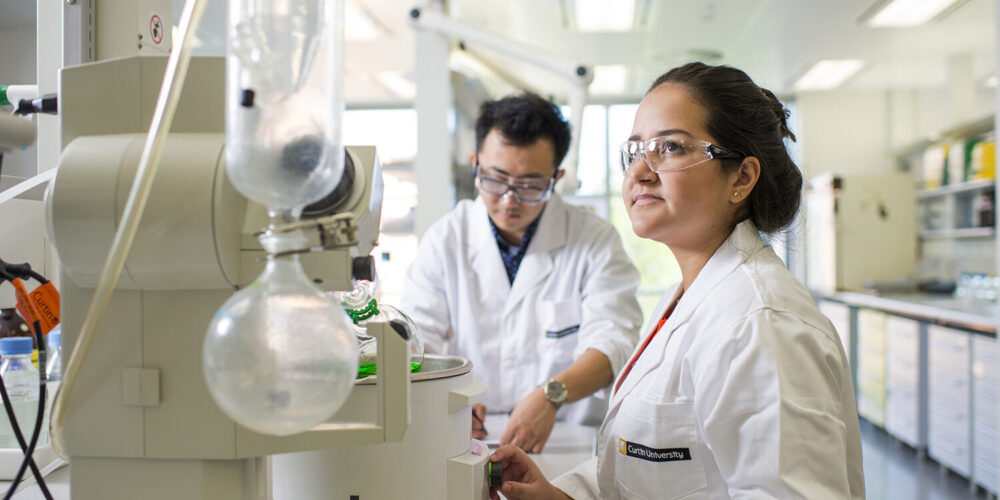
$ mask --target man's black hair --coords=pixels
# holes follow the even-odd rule
[[[486,137],[493,129],[497,129],[506,141],[515,146],[520,147],[528,146],[543,138],[549,139],[554,147],[554,166],[558,169],[568,151],[570,139],[570,128],[556,104],[530,92],[519,95],[506,97],[499,100],[486,102],[481,105],[479,116],[476,123],[476,151],[479,152]]]

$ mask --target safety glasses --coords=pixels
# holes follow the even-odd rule
[[[742,159],[746,155],[739,154],[705,141],[699,140],[683,134],[672,134],[652,138],[644,141],[628,140],[620,147],[622,172],[625,173],[641,159],[650,171],[656,173],[666,173],[675,172],[687,169],[714,159]]]
[[[527,205],[535,205],[546,202],[550,198],[555,181],[555,177],[528,179],[514,179],[513,183],[509,177],[498,174],[487,174],[479,165],[477,160],[474,166],[477,187],[482,191],[497,196],[505,196],[509,193],[520,203]]]

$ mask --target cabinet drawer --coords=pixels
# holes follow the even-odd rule
[[[929,455],[940,463],[944,465],[963,476],[969,477],[971,466],[971,460],[967,447],[964,447],[932,438],[928,444],[928,451]]]
[[[930,373],[929,380],[930,393],[933,395],[938,392],[947,393],[953,393],[958,392],[963,393],[967,399],[970,392],[970,380],[968,376],[946,372],[939,371]]]
[[[973,477],[976,483],[982,486],[991,493],[996,495],[998,491],[998,466],[984,463],[978,460],[974,460]]]
[[[923,445],[918,439],[918,427],[915,419],[909,418],[903,415],[895,414],[887,410],[886,417],[886,430],[895,437],[914,447],[919,447]]]
[[[970,344],[970,334],[963,331],[937,325],[928,325],[929,344],[944,347],[950,346],[957,348],[968,347]]]
[[[993,428],[1000,428],[1000,396],[991,389],[976,387],[973,392],[973,406],[975,421],[987,423]]]
[[[880,426],[884,426],[885,414],[884,405],[880,402],[871,400],[867,398],[861,397],[858,401],[858,411],[859,415],[874,424]]]
[[[901,386],[908,387],[912,390],[916,390],[921,375],[914,369],[904,369],[897,366],[895,367],[890,365],[885,375],[886,385],[895,386]]]
[[[991,468],[996,468],[998,464],[998,454],[1000,451],[997,447],[999,442],[995,434],[977,432],[974,434],[973,447],[973,452],[974,460],[983,464]]]
[[[934,407],[930,409],[928,417],[928,430],[930,434],[933,434],[957,443],[967,443],[970,438],[971,432],[971,421],[968,414],[961,411],[956,411],[949,408]]]
[[[1000,366],[1000,350],[996,347],[995,342],[989,344],[987,343],[978,342],[973,345],[972,355],[974,360],[981,361],[996,366]]]
[[[995,387],[1000,387],[1000,366],[992,363],[985,362],[981,360],[973,360],[971,370],[972,375],[978,384]]]
[[[948,425],[959,424],[964,425],[967,429],[971,421],[970,414],[970,409],[968,405],[958,405],[931,400],[928,406],[929,420],[932,424],[936,421],[944,423]]]
[[[886,351],[883,347],[876,348],[870,345],[859,344],[858,345],[858,351],[859,363],[867,360],[871,360],[884,363]]]
[[[967,350],[959,353],[943,352],[938,352],[931,350],[928,361],[928,370],[930,374],[939,373],[947,373],[959,376],[969,377],[971,374],[971,366],[972,362]]]
[[[974,351],[974,353],[991,358],[1000,364],[1000,342],[995,338],[978,335],[972,337],[972,344]]]

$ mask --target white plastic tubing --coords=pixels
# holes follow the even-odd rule
[[[166,139],[181,93],[190,61],[193,38],[201,22],[208,0],[187,0],[182,11],[180,27],[180,49],[171,52],[148,134],[145,142],[138,169],[124,211],[84,320],[64,373],[62,383],[53,405],[50,426],[52,448],[63,460],[69,460],[64,448],[62,432],[65,421],[65,405],[71,393],[122,270],[147,202]]]

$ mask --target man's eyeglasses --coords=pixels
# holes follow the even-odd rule
[[[681,134],[672,134],[653,138],[643,141],[628,140],[620,147],[622,172],[626,174],[630,167],[642,159],[647,168],[653,173],[666,173],[675,172],[687,169],[714,159],[743,159],[745,156],[715,145],[709,142],[700,140]]]
[[[515,179],[510,183],[510,177],[500,178],[498,174],[488,174],[479,166],[478,159],[474,165],[474,170],[478,188],[487,193],[497,196],[505,196],[509,193],[520,203],[527,205],[535,205],[546,202],[550,198],[555,181],[555,177],[526,179]]]

